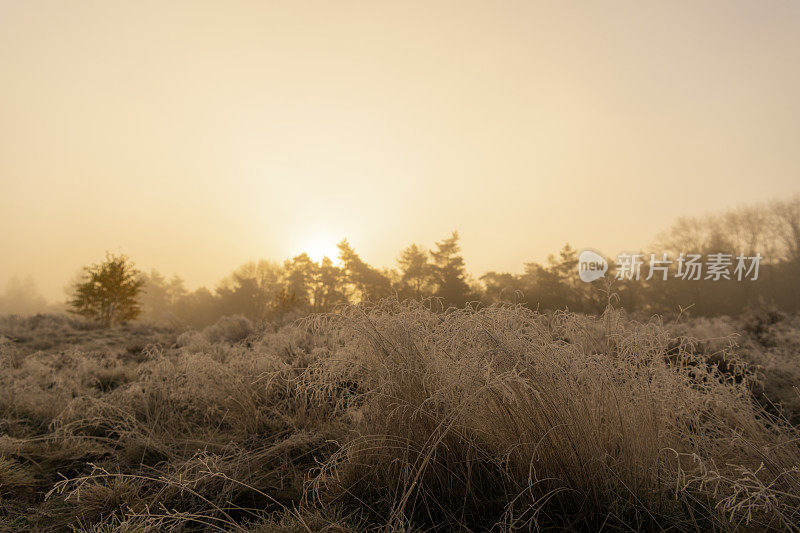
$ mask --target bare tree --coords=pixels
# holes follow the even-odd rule
[[[796,263],[800,261],[800,196],[796,196],[788,200],[781,200],[773,202],[770,206],[776,235],[782,246],[785,260]]]

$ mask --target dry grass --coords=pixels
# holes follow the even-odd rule
[[[383,302],[375,306],[349,307],[272,331],[232,318],[199,332],[178,333],[145,329],[80,330],[55,318],[41,321],[53,346],[42,351],[36,323],[0,322],[5,360],[0,391],[0,529],[107,531],[383,531],[568,529],[573,530],[795,530],[800,502],[800,452],[797,429],[752,401],[757,372],[743,365],[740,340],[726,322],[676,326],[637,322],[610,308],[601,318],[564,313],[547,316],[516,306],[434,312],[421,303]]]
[[[327,465],[319,486],[393,521],[512,528],[546,524],[591,529],[607,526],[651,529],[709,527],[741,522],[779,528],[793,522],[800,495],[799,458],[794,429],[777,425],[751,404],[745,380],[738,383],[686,350],[665,358],[671,340],[660,323],[640,324],[627,321],[620,312],[609,310],[600,320],[566,313],[548,318],[520,307],[454,311],[443,316],[421,308],[388,302],[365,312],[355,308],[317,323],[322,331],[338,331],[344,346],[340,359],[322,359],[308,386],[322,396],[339,394],[342,382],[355,383],[354,394],[339,400],[341,410],[359,409],[359,418],[353,433]]]

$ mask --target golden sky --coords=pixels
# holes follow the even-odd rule
[[[800,190],[800,3],[791,1],[647,2],[424,1],[152,2],[0,0],[0,284],[13,275],[31,275],[48,298],[63,298],[62,288],[82,265],[102,259],[105,250],[128,253],[139,266],[182,275],[190,287],[214,283],[244,261],[258,258],[281,259],[307,249],[318,255],[346,236],[364,259],[378,266],[392,266],[401,248],[414,241],[428,246],[458,228],[469,270],[477,275],[489,269],[520,271],[524,261],[542,260],[567,242],[612,253],[645,245],[678,215],[697,215],[734,205],[784,196]]]

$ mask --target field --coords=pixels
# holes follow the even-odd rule
[[[421,531],[598,530],[751,531],[800,529],[800,393],[800,318],[762,309],[737,318],[637,320],[614,308],[597,317],[566,313],[540,314],[516,305],[434,312],[427,304],[384,301],[374,306],[352,306],[278,327],[231,316],[199,332],[133,324],[104,329],[65,315],[0,318],[0,530],[155,531]]]

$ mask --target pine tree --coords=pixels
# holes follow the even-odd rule
[[[455,230],[450,237],[436,243],[437,250],[430,252],[433,262],[431,268],[432,276],[437,287],[435,295],[442,298],[447,305],[461,307],[473,298],[473,293],[466,280],[465,262],[460,254],[459,235]]]
[[[414,243],[401,252],[398,262],[401,268],[401,280],[403,285],[417,298],[422,297],[424,291],[429,283],[431,272],[427,254],[423,249]]]
[[[337,245],[340,251],[339,258],[343,265],[345,274],[355,293],[353,298],[362,301],[377,301],[391,295],[392,287],[390,278],[388,274],[377,269],[364,262],[345,239]]]

